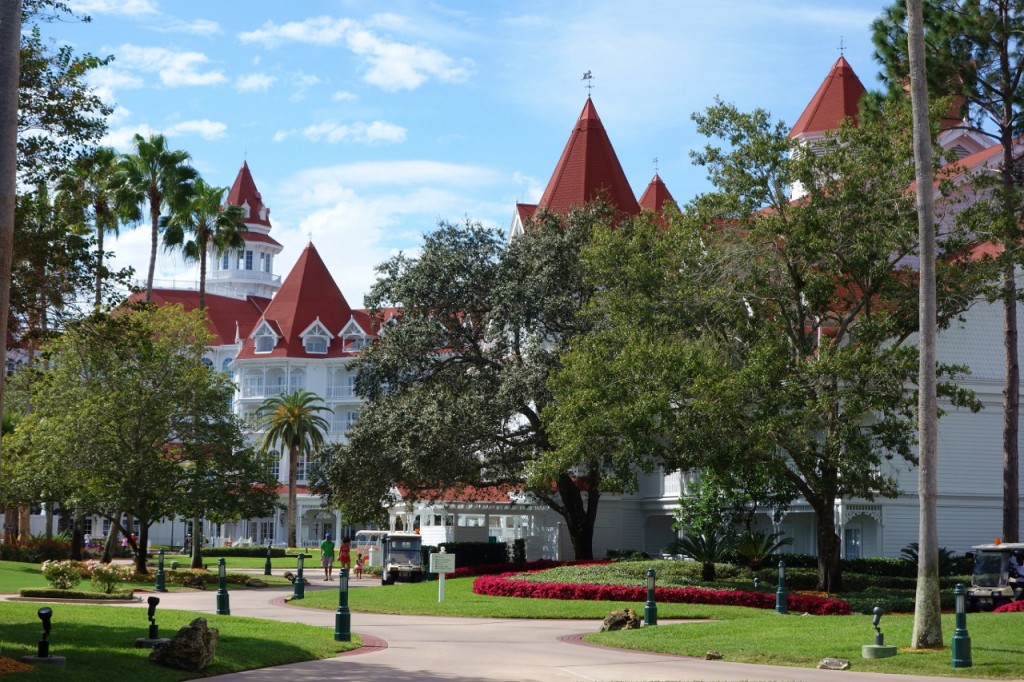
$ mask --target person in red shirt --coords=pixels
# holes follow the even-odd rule
[[[339,558],[340,568],[347,569],[351,568],[351,551],[350,538],[347,536],[343,536],[341,545],[339,547]]]

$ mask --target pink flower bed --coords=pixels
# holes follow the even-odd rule
[[[506,573],[498,575],[482,576],[474,580],[473,593],[495,596],[574,600],[621,601],[644,602],[647,597],[646,587],[636,586],[550,583],[537,583],[509,579],[517,573]],[[656,588],[655,597],[658,602],[724,605],[768,609],[775,609],[775,595],[763,592],[729,591],[688,587],[684,588]],[[848,615],[852,613],[851,605],[845,601],[809,595],[788,594],[787,604],[790,611],[820,615]]]

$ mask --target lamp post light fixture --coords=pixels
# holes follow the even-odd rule
[[[48,639],[51,629],[52,609],[48,607],[39,608],[36,615],[42,620],[43,630],[43,634],[38,643],[37,654],[38,658],[45,658],[49,657],[49,641]]]
[[[160,549],[158,557],[158,566],[156,575],[155,592],[166,592],[168,591],[165,584],[164,559],[164,550]]]
[[[785,582],[785,562],[780,560],[778,567],[778,586],[776,596],[776,605],[775,609],[777,614],[788,614],[787,593]]]
[[[955,611],[955,628],[952,640],[952,668],[972,667],[971,642],[966,623],[966,595],[963,583],[957,583],[954,589]]]
[[[147,598],[148,608],[149,629],[148,633],[149,639],[153,640],[158,639],[158,627],[155,621],[155,616],[156,608],[160,601],[159,597],[150,596]]]
[[[880,620],[885,610],[879,606],[873,607],[873,626],[876,630],[875,643],[876,646],[884,646],[884,635],[880,629]]]
[[[339,582],[339,605],[336,613],[334,637],[335,641],[351,641],[351,614],[348,606],[349,586],[349,570],[346,566],[340,569]]]
[[[271,546],[268,541],[267,549],[266,554],[266,559],[264,569],[264,575],[268,576],[272,575],[271,554]]]
[[[218,559],[218,568],[219,586],[216,598],[216,611],[217,615],[230,615],[229,595],[227,590],[226,577],[226,566],[225,559],[222,557]]]
[[[753,581],[754,590],[756,591],[760,591],[760,576],[755,575]]]
[[[293,584],[293,599],[304,599],[304,584],[303,571],[305,554],[300,552],[297,559],[297,575]]]
[[[655,598],[656,573],[654,568],[649,568],[646,573],[647,599],[644,610],[644,626],[653,626],[657,625],[657,607]]]

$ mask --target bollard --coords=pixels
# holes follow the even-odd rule
[[[339,606],[336,613],[336,617],[334,637],[335,641],[351,641],[351,616],[348,604],[349,576],[349,569],[345,567],[340,569],[339,586]]]
[[[776,597],[776,605],[775,609],[777,614],[788,614],[787,593],[785,582],[785,562],[780,560],[778,567],[778,585]]]
[[[271,554],[271,546],[268,544],[267,548],[265,565],[264,568],[264,575],[268,576],[272,575]]]
[[[168,591],[165,584],[164,559],[164,550],[160,549],[158,557],[158,567],[156,577],[155,592],[166,592]]]
[[[647,599],[644,610],[644,626],[653,626],[657,625],[657,608],[655,598],[656,573],[654,568],[649,568],[646,573]]]
[[[955,628],[952,640],[952,668],[972,667],[971,640],[967,630],[966,621],[965,589],[962,583],[957,583],[954,589],[955,607]]]
[[[218,566],[219,586],[216,599],[216,611],[217,615],[230,615],[229,595],[228,594],[226,580],[226,565],[225,560],[222,556],[218,561]]]
[[[304,559],[305,555],[299,552],[297,560],[297,575],[293,585],[293,599],[304,599],[304,582],[303,573]]]

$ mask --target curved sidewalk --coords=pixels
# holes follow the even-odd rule
[[[568,621],[404,616],[352,613],[352,631],[380,646],[371,646],[333,658],[207,678],[221,682],[275,682],[284,679],[300,682],[385,680],[399,682],[555,681],[718,680],[800,680],[810,682],[889,680],[893,682],[932,682],[949,678],[889,675],[754,665],[696,659],[591,646],[573,640],[578,634],[598,631],[601,621],[575,620]],[[311,624],[334,628],[335,612],[283,604],[283,598],[292,593],[289,587],[230,592],[232,615]],[[215,613],[215,592],[169,592],[161,595],[161,607]],[[338,588],[335,584],[314,580],[307,590]],[[365,587],[380,582],[364,578]]]

